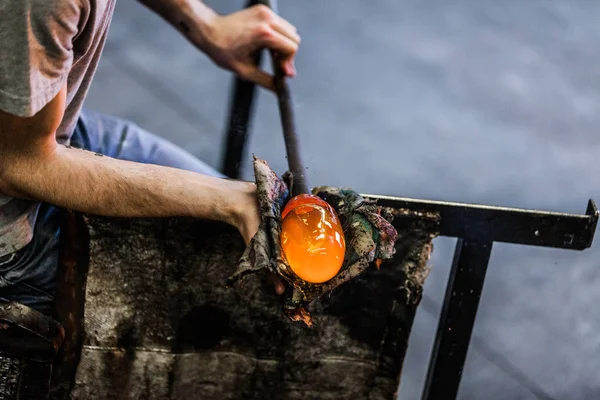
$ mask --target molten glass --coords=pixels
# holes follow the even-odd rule
[[[339,271],[344,261],[345,247],[345,240],[341,224],[335,211],[329,204],[317,196],[302,194],[291,199],[287,204],[282,212],[282,220],[281,243],[284,254],[289,265],[297,276],[310,283],[323,283],[334,277]]]

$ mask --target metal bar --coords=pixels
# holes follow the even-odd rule
[[[238,179],[241,173],[241,166],[244,158],[245,150],[254,111],[256,85],[252,82],[243,80],[238,77],[234,78],[233,94],[229,109],[226,145],[223,157],[224,160],[222,170],[225,175],[231,178]],[[255,65],[261,65],[263,51],[259,51],[256,56]],[[246,7],[249,7],[259,3],[259,0],[249,0]]]
[[[275,76],[275,82],[282,125],[287,156],[289,169],[293,177],[292,188],[292,195],[295,196],[302,194],[310,194],[309,185],[306,176],[304,164],[302,160],[293,107],[293,102],[290,89],[285,77],[278,67]]]
[[[295,117],[291,92],[285,73],[280,63],[280,59],[275,52],[271,52],[272,64],[272,68],[274,72],[274,77],[275,91],[277,96],[288,163],[289,171],[292,174],[293,180],[291,191],[293,196],[310,193],[308,183],[306,178],[305,169],[301,156],[298,136],[296,128]],[[260,3],[270,8],[274,13],[278,13],[278,6],[276,0],[260,0]]]
[[[422,400],[454,399],[457,395],[480,299],[492,247],[492,242],[478,242],[459,239],[457,243],[453,264],[451,269],[442,310],[423,392]]]
[[[370,195],[366,194],[364,197],[375,200],[379,205],[395,208],[438,212],[441,216],[440,227],[440,235],[467,239],[482,242],[500,242],[569,249],[580,250],[590,247],[594,237],[599,215],[598,210],[593,200],[589,200],[586,214],[571,214],[522,209],[437,201],[433,201],[394,197]]]

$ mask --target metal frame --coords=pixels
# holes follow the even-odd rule
[[[600,214],[593,200],[589,200],[586,214],[570,214],[511,208],[372,195],[364,195],[384,206],[426,211],[434,211],[440,214],[440,236],[454,237],[458,238],[436,336],[433,347],[427,377],[422,395],[423,400],[451,399],[457,396],[490,256],[494,242],[499,242],[576,250],[582,250],[591,247]],[[227,140],[222,171],[231,178],[238,178],[254,110],[255,85],[235,78],[227,131]],[[249,0],[248,6],[260,2]]]
[[[599,213],[594,200],[589,200],[585,215],[557,213],[532,210],[392,197],[364,195],[369,198],[377,200],[379,204],[389,207],[438,212],[440,216],[440,236],[454,237],[458,238],[438,326],[422,396],[422,400],[447,399],[456,398],[484,283],[493,243],[498,242],[575,250],[583,250],[590,247],[593,241],[599,217]]]

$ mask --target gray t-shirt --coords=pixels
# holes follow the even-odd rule
[[[67,104],[63,119],[56,133],[57,142],[65,144],[69,142],[100,57],[114,9],[115,0],[0,0],[0,110],[21,117],[33,116],[58,94],[63,87],[67,85]],[[0,194],[0,257],[23,248],[31,241],[37,210],[40,204],[6,197]]]

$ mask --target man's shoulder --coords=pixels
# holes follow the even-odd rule
[[[63,21],[71,19],[75,19],[79,20],[83,10],[89,9],[91,0],[2,0],[0,3],[0,13],[4,18],[4,22],[8,25],[17,25],[27,21],[27,24],[33,23],[34,25],[27,28],[33,28],[38,27],[46,21]],[[26,17],[25,21],[22,17]]]
[[[95,0],[2,0],[0,3],[0,8],[5,9],[28,9],[34,12],[38,12],[46,10],[56,10],[78,8],[85,7]]]

